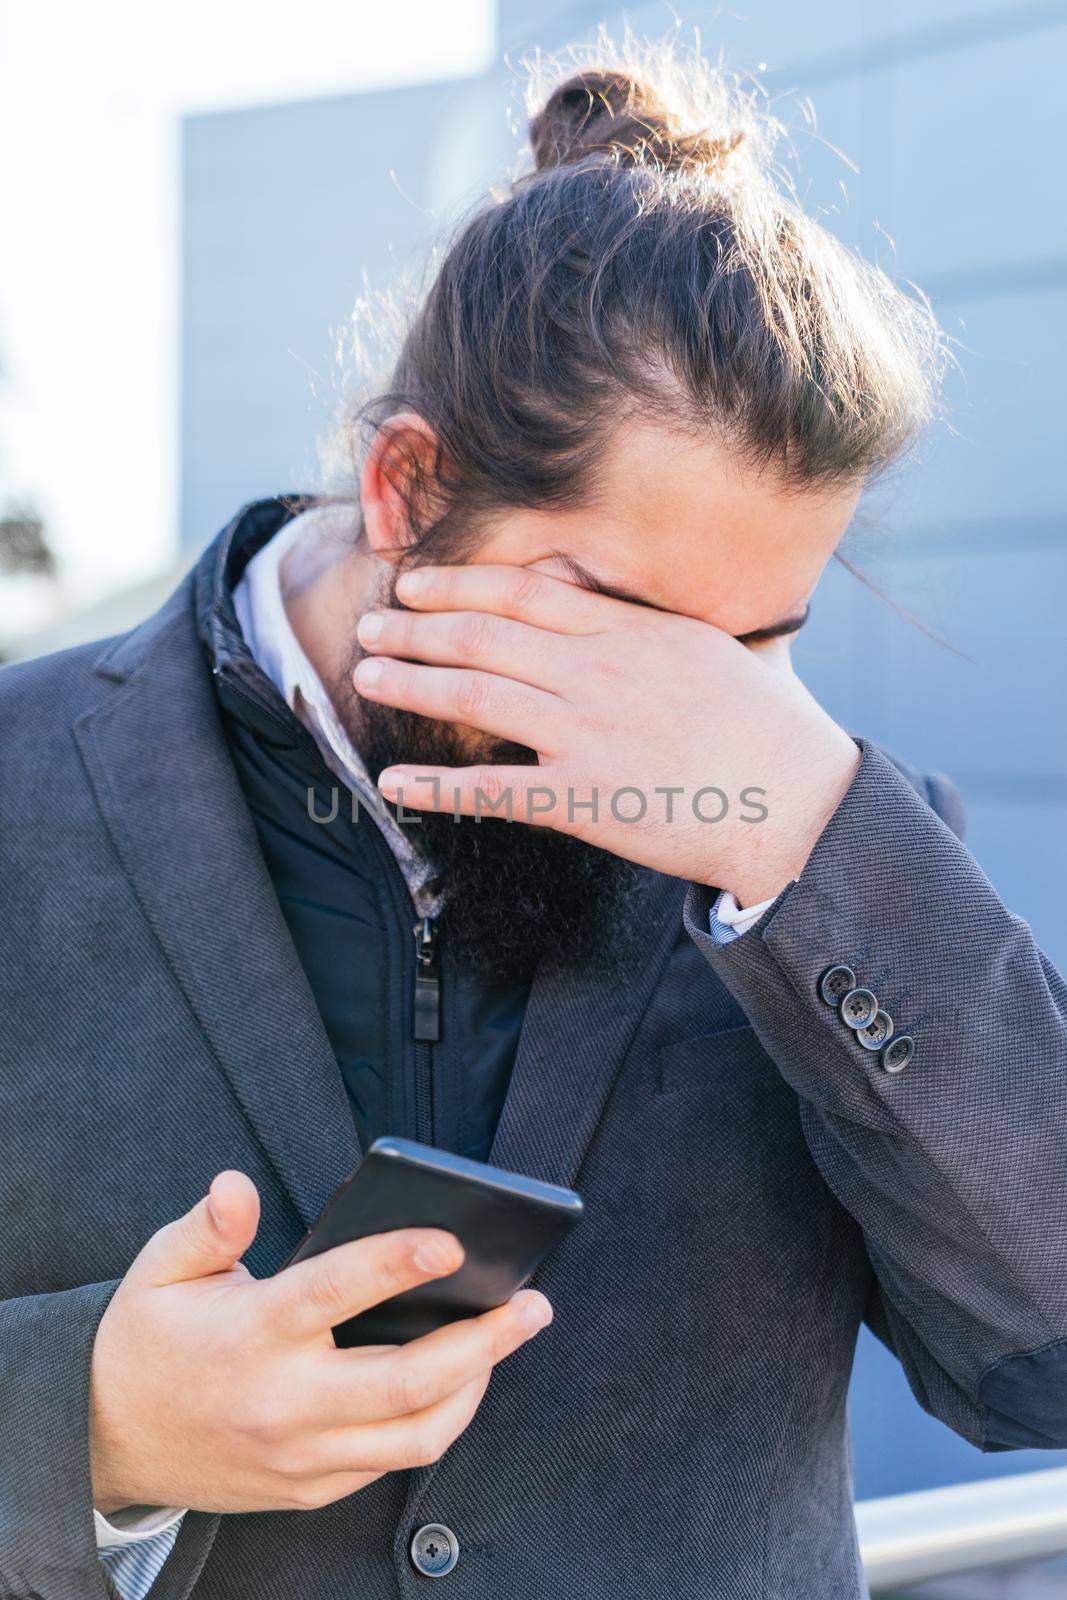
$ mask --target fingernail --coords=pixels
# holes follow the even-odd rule
[[[524,1324],[531,1332],[538,1331],[550,1324],[553,1318],[553,1309],[549,1301],[538,1292],[532,1291],[522,1310],[522,1319]]]
[[[371,687],[378,683],[382,675],[383,669],[382,663],[375,659],[365,659],[358,664],[354,675],[357,686]]]
[[[399,769],[386,769],[379,775],[378,784],[380,791],[391,797],[395,795],[403,781],[403,772]]]
[[[357,625],[357,638],[364,644],[374,644],[381,638],[384,628],[384,619],[379,613],[369,613],[361,617]]]
[[[456,1259],[457,1253],[455,1245],[437,1239],[426,1239],[419,1243],[413,1255],[414,1264],[421,1270],[438,1275],[443,1275],[456,1270],[459,1264]]]
[[[400,576],[396,584],[396,593],[402,597],[411,598],[415,597],[423,586],[423,579],[421,574],[414,572],[407,572]]]

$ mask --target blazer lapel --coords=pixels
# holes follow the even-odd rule
[[[622,971],[608,976],[589,969],[542,964],[534,979],[513,1072],[490,1158],[494,1164],[565,1186],[572,1186],[624,1055],[679,933],[684,886],[675,880],[650,876],[639,910],[647,934],[630,950]]]
[[[76,723],[75,732],[103,816],[144,915],[259,1140],[308,1226],[358,1158],[358,1144],[342,1082],[321,1019],[280,910],[228,752],[194,620],[191,581],[187,581],[162,611],[126,640],[100,671],[116,680],[103,703]]]

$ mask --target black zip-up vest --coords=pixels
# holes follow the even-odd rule
[[[528,998],[527,986],[488,980],[453,961],[433,922],[418,917],[396,859],[372,815],[326,766],[316,745],[250,655],[232,605],[232,588],[253,556],[302,504],[261,504],[238,518],[228,541],[207,552],[198,575],[201,633],[211,664],[229,747],[282,911],[335,1053],[363,1150],[382,1133],[400,1134],[481,1160],[487,1160],[510,1077]]]

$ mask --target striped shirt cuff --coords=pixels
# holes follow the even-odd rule
[[[180,1530],[181,1522],[180,1518],[175,1523],[159,1532],[130,1543],[99,1549],[99,1558],[109,1573],[113,1584],[122,1600],[144,1600],[171,1552]]]
[[[744,935],[774,903],[774,897],[747,908],[739,907],[733,895],[722,890],[709,911],[709,931],[716,944],[725,945]]]

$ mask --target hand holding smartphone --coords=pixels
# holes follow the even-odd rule
[[[436,1462],[472,1421],[493,1369],[550,1323],[551,1307],[539,1292],[514,1293],[574,1208],[543,1210],[522,1179],[465,1170],[442,1180],[436,1163],[453,1159],[417,1146],[391,1150],[388,1143],[345,1185],[299,1253],[309,1257],[266,1279],[256,1279],[240,1264],[257,1231],[260,1199],[250,1178],[238,1171],[220,1172],[198,1204],[154,1233],[130,1265],[99,1322],[91,1360],[90,1449],[94,1502],[104,1513],[131,1504],[174,1505],[215,1512],[315,1509],[361,1490],[384,1473]],[[466,1266],[456,1238],[437,1227],[396,1227],[408,1214],[443,1220],[465,1238]],[[340,1322],[343,1342],[375,1341],[358,1350],[338,1349],[333,1329]]]

